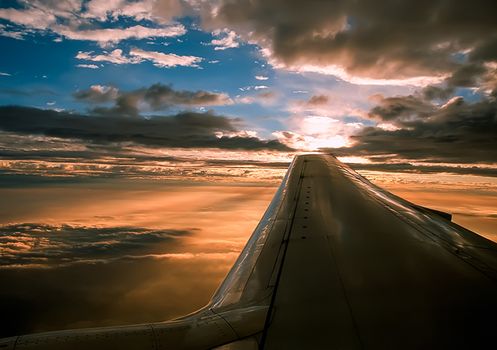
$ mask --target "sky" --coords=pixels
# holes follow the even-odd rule
[[[497,241],[497,5],[491,0],[374,1],[352,0],[319,1],[271,0],[1,0],[0,5],[0,280],[12,282],[0,291],[0,307],[21,310],[3,335],[50,329],[162,320],[189,312],[206,303],[257,223],[294,155],[303,152],[333,153],[376,184],[415,203],[453,213],[455,222]],[[140,316],[133,312],[144,295],[148,300]]]

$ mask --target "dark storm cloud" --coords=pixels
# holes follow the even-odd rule
[[[485,98],[478,102],[468,103],[461,97],[455,97],[444,105],[437,107],[432,104],[433,112],[424,114],[427,101],[411,96],[385,99],[379,106],[373,109],[374,116],[397,126],[398,130],[387,130],[377,127],[369,127],[365,128],[352,138],[357,143],[349,148],[342,148],[335,151],[336,155],[360,155],[364,156],[381,155],[385,158],[400,158],[412,160],[424,160],[434,162],[474,163],[497,163],[497,101],[492,98]]]
[[[478,79],[487,72],[487,69],[482,65],[478,63],[471,63],[461,67],[454,72],[446,81],[449,88],[462,87],[472,87],[478,85]]]
[[[497,24],[495,20],[496,4],[493,0],[477,0],[468,2],[464,0],[447,1],[443,0],[417,1],[386,1],[348,0],[326,1],[313,0],[309,1],[293,0],[289,1],[271,0],[223,0],[214,12],[211,7],[205,11],[204,19],[206,26],[215,27],[229,26],[259,42],[264,47],[269,47],[276,58],[288,64],[339,65],[352,74],[376,78],[398,78],[445,73],[450,73],[462,65],[454,55],[470,50],[469,58],[474,61],[483,60],[488,61],[497,59]]]
[[[427,101],[435,100],[445,100],[455,93],[457,88],[471,88],[485,95],[491,95],[496,96],[497,82],[497,69],[491,65],[486,65],[481,62],[476,63],[469,63],[462,65],[457,69],[441,83],[437,85],[429,85],[423,88],[420,93]]]
[[[381,121],[397,121],[403,119],[408,119],[413,117],[418,118],[428,117],[436,108],[429,102],[412,95],[408,96],[400,96],[385,98],[381,98],[378,105],[371,109],[369,113],[369,117]]]
[[[192,231],[178,230],[156,230],[137,227],[120,227],[100,228],[96,227],[64,225],[56,226],[46,224],[25,223],[0,226],[0,249],[2,253],[0,260],[0,268],[30,266],[51,267],[76,263],[87,263],[102,262],[136,255],[141,256],[149,254],[158,254],[167,252],[169,248],[165,244],[186,235],[190,235]]]
[[[228,95],[220,93],[213,93],[206,91],[198,90],[200,91],[175,90],[170,86],[157,83],[147,88],[143,88],[127,92],[122,92],[113,87],[96,85],[92,86],[88,89],[76,92],[73,96],[78,100],[94,104],[111,102],[115,105],[109,108],[105,107],[96,108],[92,111],[101,114],[130,115],[138,115],[140,109],[156,111],[163,110],[176,106],[202,106],[225,105],[233,103]]]
[[[255,137],[227,136],[216,137],[215,132],[237,133],[236,125],[240,120],[215,115],[209,112],[205,113],[185,112],[170,116],[134,117],[120,117],[112,115],[100,116],[83,115],[57,111],[15,106],[0,107],[0,129],[7,131],[21,134],[42,135],[70,139],[79,139],[99,144],[105,144],[129,142],[154,147],[209,148],[242,149],[252,150],[269,149],[285,151],[290,149],[274,139],[266,141]]]

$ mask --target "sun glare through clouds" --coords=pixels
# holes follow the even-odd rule
[[[53,329],[159,321],[188,313],[206,303],[253,231],[295,155],[319,152],[333,155],[377,185],[415,203],[451,213],[455,222],[497,242],[497,22],[490,1],[354,1],[132,0],[11,0],[0,2],[0,306],[7,327],[1,329],[0,337]]]

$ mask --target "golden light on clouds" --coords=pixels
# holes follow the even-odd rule
[[[4,310],[19,303],[30,305],[44,295],[46,309],[17,312],[11,323],[11,327],[21,333],[54,329],[108,325],[165,320],[192,312],[206,303],[234,261],[258,222],[276,189],[273,184],[221,184],[168,181],[109,180],[65,185],[39,185],[28,188],[0,188],[0,221],[4,232],[1,249],[5,253],[0,275],[1,280],[9,280],[14,288],[1,288],[0,297]],[[36,282],[27,286],[26,281]],[[19,296],[19,289],[26,290]]]
[[[189,313],[207,302],[233,263],[260,219],[275,191],[279,181],[258,182],[208,182],[205,176],[204,181],[154,180],[126,179],[103,179],[62,184],[58,183],[32,184],[28,187],[0,188],[0,222],[5,233],[3,237],[4,264],[0,271],[0,279],[13,281],[0,291],[1,306],[7,311],[11,305],[30,305],[44,294],[47,310],[18,312],[11,326],[21,333],[65,328],[110,325],[163,320]],[[497,179],[484,177],[445,175],[435,177],[427,175],[362,171],[373,182],[415,203],[454,214],[454,221],[480,233],[490,239],[497,240]],[[357,163],[365,163],[364,158],[352,159]],[[26,291],[19,300],[19,288]],[[25,281],[36,281],[29,285]]]

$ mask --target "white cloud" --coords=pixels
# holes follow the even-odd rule
[[[253,95],[243,96],[237,95],[239,96],[236,96],[235,102],[241,104],[250,104],[257,103],[263,105],[269,105],[273,104],[276,100],[277,99],[277,95],[275,93],[271,92],[263,92]]]
[[[178,0],[159,1],[155,0],[130,1],[122,0],[93,0],[83,5],[82,0],[66,0],[62,1],[48,0],[21,1],[25,8],[0,8],[0,18],[11,22],[12,24],[0,25],[0,35],[20,39],[27,34],[36,31],[40,33],[51,32],[73,40],[85,40],[98,42],[103,46],[114,44],[120,41],[131,38],[136,39],[174,37],[187,33],[185,27],[178,23],[170,24],[173,16],[181,13],[183,9]],[[120,17],[128,17],[138,21],[146,19],[155,22],[159,27],[146,27],[137,25],[126,28],[98,28],[100,22],[106,22],[118,19]]]
[[[268,89],[268,86],[264,85],[259,85],[255,86],[250,86],[240,87],[239,89],[240,91],[244,91],[257,90]]]
[[[81,68],[97,69],[100,67],[94,64],[79,64],[75,66]]]
[[[427,85],[440,83],[448,77],[446,75],[434,76],[423,76],[401,79],[379,79],[355,76],[350,74],[342,67],[338,65],[322,65],[304,64],[288,65],[277,59],[269,48],[264,48],[259,51],[267,59],[269,64],[274,68],[297,73],[316,73],[326,75],[334,76],[344,81],[358,85],[369,85],[392,86],[402,86],[423,87]]]
[[[120,17],[126,17],[133,18],[138,21],[146,19],[149,20],[155,20],[159,22],[163,22],[181,14],[183,9],[181,2],[178,0],[165,0],[160,1],[154,0],[128,1],[124,0],[92,0],[87,3],[87,11],[82,15],[86,18],[96,19],[102,21],[109,19],[116,20]]]
[[[99,85],[97,84],[95,85],[91,85],[89,90],[97,92],[100,94],[106,94],[110,93],[114,96],[117,96],[118,92],[119,92],[118,89],[112,86]]]
[[[309,65],[300,65],[302,66],[288,67],[286,69],[300,73],[309,72],[335,76],[347,82],[359,85],[381,85],[404,86],[412,86],[423,87],[430,84],[437,84],[444,80],[447,76],[424,76],[401,79],[377,79],[353,76],[349,74],[341,67],[334,65],[323,66]]]
[[[91,0],[86,4],[87,11],[83,15],[84,17],[97,19],[101,21],[105,21],[108,17],[117,18],[119,15],[119,10],[126,2],[122,0]]]
[[[217,138],[227,137],[230,138],[236,137],[251,138],[259,138],[257,131],[251,130],[238,130],[240,131],[227,132],[219,131],[214,133]]]
[[[0,24],[0,36],[8,37],[19,40],[24,40],[24,36],[30,32],[32,31],[30,30],[24,30],[22,31],[14,29],[10,26]]]
[[[174,54],[167,54],[159,52],[151,51],[146,51],[136,48],[132,48],[130,51],[130,55],[136,58],[143,60],[147,60],[152,61],[155,66],[164,68],[168,68],[177,66],[181,66],[198,67],[198,63],[199,63],[203,60],[201,57],[191,56],[182,56]]]
[[[199,63],[203,60],[201,57],[191,56],[183,56],[152,51],[147,51],[136,48],[132,48],[129,53],[129,56],[123,55],[123,51],[120,49],[116,49],[110,52],[105,51],[101,54],[95,54],[92,52],[86,52],[80,51],[76,56],[77,59],[98,62],[107,62],[115,64],[137,64],[146,61],[151,61],[155,66],[163,68],[169,68],[179,66],[197,67]]]
[[[265,76],[256,75],[255,78],[255,79],[260,80],[268,80],[269,78]]]
[[[219,38],[217,39],[213,39],[210,43],[210,45],[213,45],[215,50],[224,50],[230,48],[234,48],[239,47],[239,44],[237,40],[238,36],[235,32],[227,29],[223,29],[225,30],[217,30],[212,33],[215,36]]]
[[[3,72],[0,72],[0,76],[11,76],[11,74]]]
[[[82,0],[66,0],[62,1],[58,0],[24,0],[17,2],[22,2],[27,9],[27,10],[34,9],[38,9],[50,14],[56,17],[64,18],[66,20],[76,20],[76,13],[80,13],[82,5]]]
[[[87,52],[79,51],[75,58],[82,60],[92,61],[97,62],[109,62],[115,64],[134,64],[142,62],[141,58],[135,57],[129,57],[123,56],[121,49],[116,49],[110,52],[105,51],[101,54],[94,55],[93,52]]]
[[[37,29],[45,29],[56,21],[56,17],[51,13],[37,8],[21,9],[5,8],[0,10],[0,18],[4,19],[17,24]]]
[[[52,29],[57,33],[69,39],[76,40],[85,40],[98,42],[103,45],[114,44],[126,39],[142,39],[154,37],[173,37],[182,35],[186,33],[186,29],[182,24],[177,24],[161,28],[150,28],[139,25],[127,28],[112,28],[88,30],[78,30],[70,27],[58,26]]]
[[[389,123],[380,123],[376,125],[376,127],[387,131],[395,131],[400,130],[400,128],[393,124]]]

